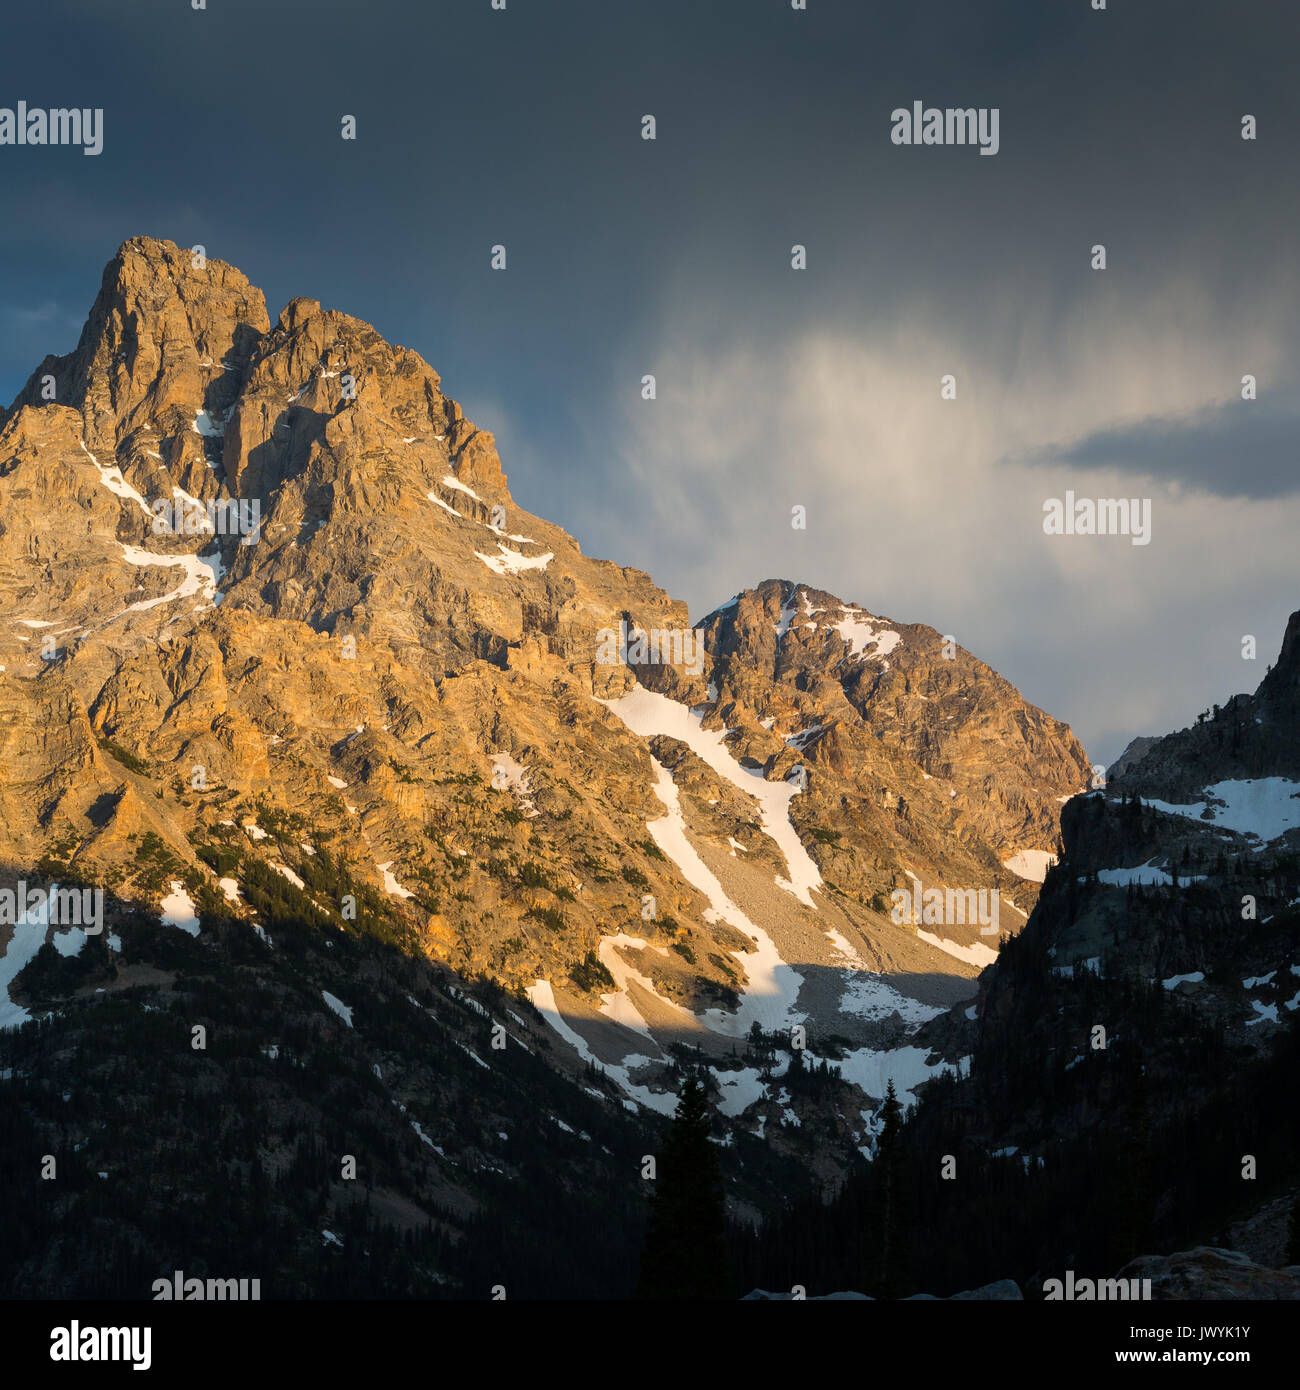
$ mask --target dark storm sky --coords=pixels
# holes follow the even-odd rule
[[[699,615],[768,575],[803,580],[877,612],[950,632],[1077,731],[1097,760],[1111,759],[1132,734],[1165,731],[1260,678],[1300,597],[1296,215],[1300,8],[1288,1],[1224,3],[1063,0],[812,0],[798,13],[784,0],[523,0],[412,4],[213,0],[199,13],[185,0],[125,5],[49,0],[5,14],[0,105],[104,107],[104,152],[0,147],[0,396],[9,401],[43,354],[72,348],[107,259],[127,236],[162,236],[239,265],[266,293],[272,318],[297,293],[355,314],[424,355],[478,424],[494,430],[517,502],[575,532],[586,550],[646,569]],[[889,113],[913,103],[999,108],[1000,152],[892,145]],[[1152,499],[1153,541],[1043,535],[1042,505],[1065,493]],[[1260,661],[1240,660],[1245,633],[1259,637]],[[808,247],[808,270],[790,269],[791,244]],[[658,400],[641,401],[642,374],[657,375]],[[957,400],[939,400],[942,374],[957,376]],[[505,243],[509,270],[492,272],[489,251]],[[1108,269],[1089,268],[1092,244],[1107,245]],[[357,141],[339,139],[343,114],[357,116]],[[1240,400],[1244,374],[1257,376],[1259,400]],[[656,115],[658,140],[640,139],[642,114]],[[1239,138],[1245,113],[1258,119],[1258,140]],[[807,531],[790,529],[792,506],[807,507]]]

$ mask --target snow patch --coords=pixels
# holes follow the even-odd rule
[[[325,1003],[349,1028],[353,1027],[352,1017],[353,1011],[351,1007],[345,1005],[335,996],[329,992],[322,989],[322,995]]]
[[[885,1097],[888,1081],[893,1080],[899,1101],[906,1107],[916,1103],[915,1089],[945,1071],[962,1076],[969,1065],[969,1058],[964,1058],[955,1064],[940,1062],[932,1064],[928,1061],[929,1050],[923,1047],[905,1046],[884,1050],[861,1048],[851,1053],[841,1062],[829,1060],[829,1067],[838,1070],[842,1078],[857,1085],[869,1096],[878,1099]]]
[[[224,434],[224,418],[219,415],[214,416],[207,411],[202,409],[196,412],[191,428],[193,432],[197,433],[206,439],[222,438]]]
[[[13,928],[13,933],[4,954],[0,959],[0,1029],[16,1028],[28,1021],[32,1016],[27,1009],[11,1000],[9,990],[10,983],[35,956],[45,942],[50,917],[49,896],[39,906],[29,910]],[[51,893],[57,890],[58,884],[52,884]]]
[[[169,602],[197,595],[217,607],[224,596],[217,592],[217,584],[224,573],[219,557],[215,552],[209,556],[190,555],[168,556],[154,554],[140,547],[122,544],[124,558],[129,564],[140,567],[161,565],[183,567],[186,575],[180,586],[171,592],[158,598],[140,601],[130,605],[123,612],[145,611]]]
[[[918,930],[917,936],[931,945],[968,964],[982,969],[996,961],[998,952],[981,943],[974,943],[965,946],[923,930]]]
[[[170,893],[160,903],[160,919],[164,925],[172,925],[197,938],[200,929],[194,903],[186,891],[183,882],[173,880],[170,884]]]
[[[927,1005],[898,991],[879,974],[871,971],[851,942],[836,929],[830,929],[827,934],[834,948],[849,964],[852,969],[844,971],[844,987],[838,1008],[839,1012],[876,1020],[888,1018],[897,1013],[905,1022],[919,1024],[929,1021],[945,1011],[942,1006]]]
[[[599,960],[609,971],[615,982],[616,992],[601,995],[600,1013],[612,1021],[641,1033],[650,1041],[656,1052],[660,1051],[643,1016],[632,1001],[627,985],[633,981],[685,1021],[688,1027],[695,1022],[694,1016],[662,995],[648,976],[638,971],[619,954],[619,948],[629,948],[641,951],[654,949],[666,955],[663,947],[652,947],[643,939],[621,933],[602,938],[598,945]]]
[[[135,501],[145,513],[152,518],[152,513],[145,498],[125,480],[121,470],[116,466],[104,467],[88,449],[83,441],[79,441],[82,450],[96,468],[100,476],[101,483],[112,493],[122,499]]]
[[[477,501],[483,501],[474,490],[461,482],[452,475],[447,475],[441,480],[443,485],[466,494]]]
[[[1040,883],[1044,882],[1048,868],[1057,862],[1057,856],[1049,851],[1032,849],[1019,851],[1008,860],[1003,862],[1003,867],[1025,880]]]
[[[414,898],[414,894],[399,883],[390,871],[394,861],[390,860],[385,863],[376,865],[382,877],[384,890],[390,895],[406,899]]]
[[[1174,886],[1175,881],[1173,876],[1165,870],[1155,866],[1152,860],[1144,864],[1136,867],[1101,870],[1097,875],[1099,882],[1113,886],[1127,887],[1131,885],[1156,886]],[[1177,886],[1186,886],[1201,876],[1184,876],[1178,880]]]
[[[535,557],[529,557],[498,542],[497,547],[501,554],[497,556],[486,555],[476,550],[475,555],[491,570],[500,576],[514,575],[531,570],[545,570],[554,556],[551,551]]]
[[[490,760],[494,769],[493,786],[498,788],[502,781],[514,794],[521,808],[529,818],[537,816],[538,812],[530,797],[531,788],[526,769],[509,754],[503,752],[491,755]],[[499,768],[504,777],[497,777],[496,772]]]
[[[1205,978],[1204,972],[1197,971],[1184,974],[1175,975],[1167,978],[1162,981],[1163,988],[1168,991],[1172,990],[1182,983],[1202,983]]]
[[[774,942],[734,904],[688,840],[676,785],[666,767],[651,757],[656,777],[655,791],[668,814],[646,826],[658,847],[675,863],[683,878],[710,900],[711,921],[723,920],[745,933],[759,947],[755,953],[736,951],[730,952],[742,965],[749,979],[737,1013],[729,1015],[718,1009],[709,1009],[699,1020],[726,1037],[744,1036],[756,1019],[766,1031],[783,1031],[805,1018],[792,1010],[804,978],[783,960]]]
[[[767,782],[760,772],[743,768],[723,743],[730,731],[704,731],[701,714],[665,696],[639,686],[616,700],[602,702],[633,732],[645,738],[663,734],[681,740],[715,772],[743,792],[759,801],[762,830],[777,844],[785,858],[791,880],[776,878],[777,885],[795,896],[808,907],[816,908],[810,891],[822,885],[820,872],[801,842],[789,816],[790,803],[800,790],[794,782]]]
[[[1205,800],[1191,805],[1173,804],[1154,799],[1144,799],[1143,804],[1164,812],[1189,818],[1269,842],[1300,826],[1300,783],[1286,778],[1272,777],[1260,779],[1226,780],[1204,787]]]
[[[583,1061],[592,1065],[596,1070],[608,1075],[630,1096],[647,1108],[668,1116],[676,1114],[677,1096],[670,1092],[653,1091],[631,1081],[630,1072],[646,1064],[648,1059],[638,1056],[626,1057],[621,1065],[602,1063],[591,1051],[584,1038],[569,1026],[558,1008],[551,983],[539,979],[533,986],[527,988],[526,993],[530,1001],[555,1031],[578,1052]]]
[[[300,890],[304,890],[306,886],[302,878],[286,866],[273,860],[270,864],[271,869],[279,874]]]
[[[870,652],[870,658],[879,659],[889,655],[901,641],[901,633],[885,628],[875,629],[872,625],[874,619],[868,622],[862,619],[871,617],[860,609],[845,607],[840,610],[843,615],[840,622],[831,625],[849,645],[848,659],[857,659],[866,655],[869,647],[876,648]]]

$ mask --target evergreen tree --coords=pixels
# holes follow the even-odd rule
[[[1157,1195],[1157,1183],[1153,1152],[1152,1116],[1145,1068],[1140,1060],[1134,1059],[1126,1077],[1129,1100],[1119,1145],[1119,1166],[1111,1198],[1113,1214],[1109,1253],[1113,1263],[1120,1264],[1150,1252]]]
[[[906,1235],[908,1220],[908,1205],[904,1188],[904,1158],[902,1140],[902,1110],[892,1078],[888,1083],[882,1109],[882,1130],[878,1141],[875,1160],[879,1195],[880,1243],[877,1255],[877,1287],[881,1297],[899,1297],[904,1291],[909,1253]]]
[[[637,1292],[637,1297],[651,1299],[715,1299],[731,1297],[726,1261],[723,1183],[717,1155],[709,1134],[708,1102],[704,1088],[697,1075],[688,1075],[681,1091],[673,1124],[657,1162]]]

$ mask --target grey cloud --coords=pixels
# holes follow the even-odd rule
[[[1179,418],[1151,418],[1139,422],[1101,429],[1067,445],[1039,449],[1013,462],[1088,470],[1118,470],[1227,498],[1269,499],[1300,494],[1300,417],[1294,385],[1270,387],[1262,400],[1235,400]]]

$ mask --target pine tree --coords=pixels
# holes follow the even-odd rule
[[[1110,1257],[1119,1265],[1148,1252],[1153,1234],[1157,1184],[1153,1155],[1152,1117],[1145,1067],[1135,1058],[1127,1075],[1128,1102],[1118,1153],[1122,1176],[1113,1200],[1113,1223],[1110,1235]]]
[[[875,1158],[878,1181],[880,1224],[880,1243],[877,1255],[877,1287],[881,1297],[898,1297],[903,1291],[909,1252],[907,1245],[908,1206],[903,1182],[904,1164],[902,1141],[902,1110],[892,1078],[888,1083],[882,1109],[882,1127]]]
[[[726,1261],[724,1194],[720,1167],[715,1147],[709,1137],[708,1101],[698,1076],[688,1076],[680,1093],[675,1118],[657,1163],[636,1296],[648,1299],[715,1299],[731,1297]]]

